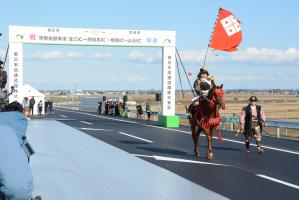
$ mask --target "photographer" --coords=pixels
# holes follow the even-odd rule
[[[0,154],[0,199],[2,200],[4,197],[10,200],[27,200],[31,199],[33,188],[33,178],[31,170],[28,161],[29,161],[29,157],[33,152],[26,138],[27,120],[23,113],[23,109],[20,103],[14,102],[4,107],[6,112],[0,112],[0,145],[1,149]]]
[[[6,71],[3,70],[3,63],[4,65],[3,61],[0,60],[0,88],[1,92],[3,88],[4,89],[6,85],[7,81],[7,75]]]

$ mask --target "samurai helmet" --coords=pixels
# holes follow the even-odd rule
[[[209,77],[209,73],[208,70],[206,66],[204,66],[200,68],[200,71],[197,76],[199,77],[203,74],[207,74]]]

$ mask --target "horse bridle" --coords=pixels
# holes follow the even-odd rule
[[[218,95],[217,92],[213,91],[214,95],[213,93],[213,98],[215,99],[215,103],[221,108],[223,108],[224,105],[222,105],[223,103],[223,96]],[[220,90],[222,89],[218,88],[216,88]]]

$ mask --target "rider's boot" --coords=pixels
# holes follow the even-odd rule
[[[246,148],[246,152],[248,152],[249,154],[250,150],[250,145],[249,140],[247,141],[246,139],[245,144]]]
[[[257,152],[260,154],[264,152],[264,150],[261,145],[261,142],[260,141],[256,141],[257,147]]]

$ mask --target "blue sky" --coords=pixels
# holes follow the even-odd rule
[[[299,89],[299,22],[299,2],[295,0],[276,1],[272,0],[252,0],[248,1],[220,0],[155,0],[147,1],[135,0],[127,1],[121,0],[107,1],[97,0],[71,1],[45,0],[41,1],[35,0],[1,0],[1,10],[0,31],[3,35],[0,39],[0,55],[3,60],[8,40],[8,25],[59,27],[79,28],[118,29],[165,30],[176,30],[176,44],[188,72],[192,72],[191,82],[193,82],[199,69],[203,62],[203,55],[208,43],[219,8],[222,7],[230,11],[242,22],[243,40],[237,52],[230,53],[215,51],[210,51],[207,62],[210,73],[216,76],[218,84],[223,83],[226,89],[265,89],[276,88]],[[114,90],[123,89],[161,89],[161,48],[136,48],[64,46],[24,45],[24,82],[30,84],[39,89],[110,89]],[[183,79],[184,88],[188,88],[187,79]],[[180,88],[178,77],[176,87]]]

